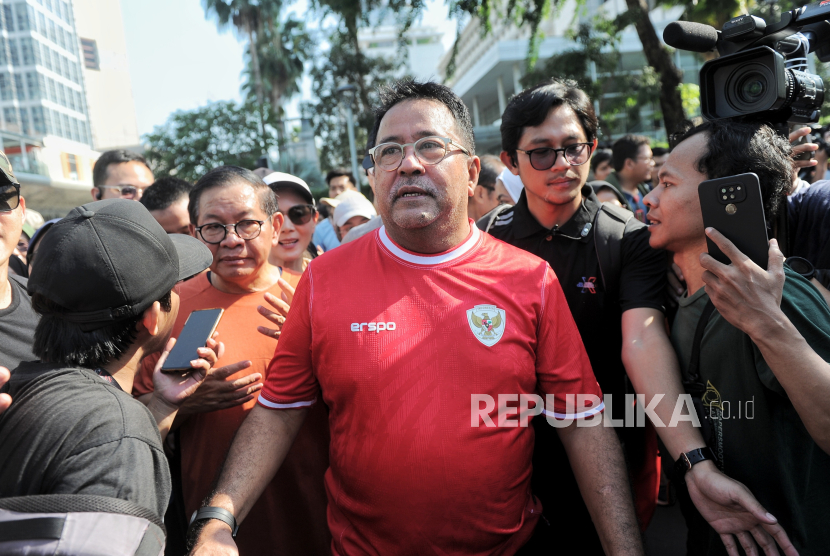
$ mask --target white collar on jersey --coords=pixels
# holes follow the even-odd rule
[[[434,255],[417,255],[402,249],[389,238],[383,225],[379,230],[378,236],[383,246],[395,256],[407,262],[419,265],[428,266],[433,266],[449,262],[463,256],[475,247],[481,237],[481,233],[477,226],[471,222],[471,227],[472,231],[470,235],[462,244],[455,248],[442,254]]]

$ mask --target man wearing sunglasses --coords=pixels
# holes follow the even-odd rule
[[[25,201],[20,194],[20,185],[13,173],[11,165],[5,155],[0,151],[0,367],[14,369],[22,362],[36,359],[32,351],[32,342],[38,318],[32,307],[30,298],[26,290],[26,279],[9,273],[9,262],[20,238],[25,216]]]
[[[98,200],[110,198],[122,198],[136,200],[140,200],[144,190],[154,183],[154,176],[144,156],[125,150],[121,149],[103,152],[96,162],[93,169],[93,182],[94,186],[91,190],[91,194],[94,200]]]
[[[628,211],[600,204],[591,187],[586,185],[590,156],[597,143],[598,122],[590,99],[573,81],[550,80],[513,96],[502,117],[502,160],[522,181],[525,187],[517,204],[496,217],[489,230],[493,236],[544,258],[556,272],[603,394],[612,394],[613,406],[606,406],[605,418],[624,418],[626,386],[626,373],[637,393],[643,394],[664,426],[657,429],[673,460],[706,445],[698,431],[686,420],[669,427],[677,400],[683,391],[678,363],[664,325],[665,253],[650,248],[648,229]],[[575,479],[581,472],[571,459],[570,466],[555,430],[543,420],[532,421],[537,433],[534,460],[533,491],[541,500],[549,521],[579,535],[581,554],[603,554],[590,514],[582,505],[558,503],[563,497],[580,499]],[[761,506],[743,486],[710,467],[696,465],[690,472],[703,487],[695,503],[704,515],[730,522],[731,531],[742,536],[763,523]],[[653,512],[658,475],[654,465],[657,447],[653,429],[616,427],[626,449],[640,524],[647,524]],[[550,530],[540,526],[531,542],[537,551],[550,544]],[[488,225],[490,218],[480,219],[479,226]],[[652,404],[656,395],[663,395],[662,401]]]

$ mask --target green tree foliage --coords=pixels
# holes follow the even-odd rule
[[[148,146],[145,154],[156,176],[172,175],[194,182],[209,170],[222,165],[236,165],[253,169],[262,152],[259,116],[251,103],[238,105],[231,101],[220,101],[191,111],[178,111],[171,115],[165,124],[155,127],[152,133],[144,136]],[[276,145],[274,127],[266,126],[266,148]],[[270,107],[266,106],[266,121],[273,124],[275,120]]]

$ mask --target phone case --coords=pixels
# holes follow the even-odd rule
[[[220,307],[193,311],[189,316],[178,336],[177,341],[161,368],[162,372],[182,372],[191,370],[190,361],[199,357],[195,350],[200,347],[204,347],[207,341],[213,334],[224,312]]]
[[[755,173],[747,173],[738,175],[704,181],[700,184],[698,190],[704,225],[715,229],[727,238],[743,253],[765,270],[768,263],[768,237],[759,180]],[[722,264],[731,264],[730,258],[724,255],[714,242],[707,237],[708,253]]]

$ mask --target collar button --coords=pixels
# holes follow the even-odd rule
[[[552,234],[548,234],[550,235],[547,235],[545,239],[547,240],[545,241],[551,241],[553,239],[553,235]]]

